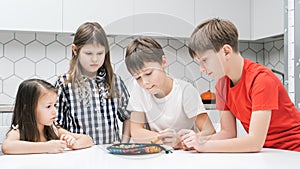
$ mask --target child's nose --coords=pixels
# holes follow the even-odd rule
[[[202,64],[200,64],[200,71],[204,73],[206,73],[206,69],[204,65]]]
[[[147,78],[142,78],[142,82],[144,86],[145,85],[149,84],[149,79]]]
[[[92,61],[95,62],[99,61],[98,60],[98,56],[97,55],[93,55],[92,57]]]
[[[55,114],[56,116],[57,112],[56,106],[54,109],[53,107],[52,114]]]
[[[206,73],[206,69],[201,67],[200,66],[200,71],[204,73]]]

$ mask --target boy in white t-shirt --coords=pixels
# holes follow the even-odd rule
[[[216,132],[209,117],[207,114],[198,92],[191,84],[182,80],[173,78],[167,75],[164,70],[167,65],[166,57],[160,44],[150,37],[140,37],[129,43],[126,52],[126,58],[125,60],[127,68],[135,79],[132,85],[130,93],[131,95],[127,109],[131,112],[131,134],[134,142],[145,143],[149,143],[154,140],[161,140],[160,143],[171,146],[175,149],[183,148],[177,132],[182,129],[197,129],[199,135],[210,135]]]

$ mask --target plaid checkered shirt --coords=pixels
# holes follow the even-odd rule
[[[55,86],[58,90],[58,99],[57,108],[58,112],[55,124],[60,126],[71,132],[76,133],[86,134],[92,137],[96,144],[110,144],[116,141],[121,141],[120,136],[118,122],[118,118],[122,122],[130,118],[130,113],[126,109],[128,102],[129,98],[129,94],[125,85],[121,78],[118,75],[114,74],[114,81],[115,89],[118,93],[118,96],[109,99],[102,97],[101,93],[96,86],[96,79],[84,78],[84,82],[86,86],[90,88],[90,95],[86,102],[82,99],[82,95],[77,88],[73,86],[69,83],[65,84],[65,80],[69,77],[67,73],[66,75],[60,76],[58,80],[56,81]]]

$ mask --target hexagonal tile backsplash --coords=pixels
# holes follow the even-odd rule
[[[56,80],[57,76],[67,71],[69,64],[69,60],[71,56],[71,45],[73,38],[70,34],[40,33],[28,32],[16,32],[0,31],[0,104],[13,104],[17,89],[22,80],[30,78],[41,78],[47,80],[52,83]],[[166,70],[169,75],[191,82],[198,89],[200,93],[204,92],[209,89],[214,91],[215,82],[205,75],[201,73],[198,64],[189,56],[186,43],[187,39],[178,39],[165,37],[156,38],[163,47],[167,58],[168,66]],[[270,68],[283,72],[284,65],[283,44],[283,39],[264,43],[252,42],[240,42],[240,51],[243,56],[249,59],[260,63]],[[123,36],[109,36],[109,40],[111,51],[111,62],[116,73],[120,75],[129,87],[132,78],[126,68],[124,61],[125,50],[127,45],[133,37]]]

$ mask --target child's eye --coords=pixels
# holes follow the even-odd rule
[[[99,53],[96,54],[98,55],[103,55],[103,52],[99,52]]]
[[[151,75],[152,73],[152,71],[148,71],[143,74],[147,75]]]
[[[51,108],[51,105],[47,105],[47,108]]]

